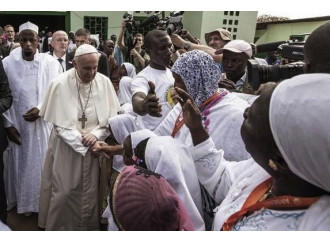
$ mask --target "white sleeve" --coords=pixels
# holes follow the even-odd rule
[[[181,106],[178,102],[162,121],[156,128],[153,132],[157,135],[160,136],[166,136],[171,135],[172,132],[175,126],[175,123],[177,118],[182,110]]]
[[[244,167],[244,162],[238,162],[228,161],[224,159],[224,150],[217,150],[211,137],[210,138],[198,145],[192,148],[191,153],[194,160],[199,180],[209,193],[213,197],[217,203],[221,203],[226,196],[231,186]]]
[[[135,76],[132,81],[131,87],[132,97],[135,93],[140,92],[141,92],[147,95],[149,91],[149,87],[147,78],[140,76]]]
[[[98,140],[100,140],[104,141],[110,134],[110,132],[108,126],[100,127],[97,125],[90,133],[94,135]]]
[[[54,129],[57,135],[67,144],[75,151],[83,156],[85,156],[88,151],[89,147],[85,147],[82,143],[82,134],[76,130],[74,129],[67,129],[54,125]]]

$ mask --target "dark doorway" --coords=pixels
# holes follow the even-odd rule
[[[35,24],[39,27],[39,31],[43,30],[48,31],[54,32],[58,30],[62,30],[66,31],[66,19],[67,15],[66,12],[59,13],[51,12],[0,12],[0,23],[2,27],[8,24],[13,25],[17,33],[20,25],[25,22],[29,21]]]

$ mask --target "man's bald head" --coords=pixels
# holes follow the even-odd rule
[[[330,73],[330,21],[329,21],[314,30],[308,38],[304,46],[305,66],[305,72],[312,73]]]
[[[59,30],[61,31],[56,31],[52,36],[51,44],[57,57],[61,57],[64,56],[67,50],[68,46],[68,37],[67,32]]]

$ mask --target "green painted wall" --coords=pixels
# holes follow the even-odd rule
[[[289,40],[290,36],[290,35],[297,34],[310,33],[315,29],[326,22],[328,21],[317,21],[313,22],[309,22],[293,23],[273,24],[269,23],[266,30],[257,30],[255,36],[259,38],[256,44],[261,44],[279,41],[284,41]]]
[[[107,17],[108,17],[108,37],[109,37],[113,34],[119,35],[120,27],[121,29],[121,24],[123,20],[123,16],[126,11],[72,11],[70,15],[71,19],[71,28],[70,30],[74,31],[74,32],[80,28],[83,28],[84,24],[84,16]]]
[[[232,16],[224,16],[224,11],[185,11],[182,19],[184,28],[189,30],[191,35],[198,38],[205,44],[204,36],[205,32],[209,32],[217,28],[224,27],[222,24],[224,18],[228,19],[239,20],[237,36],[237,39],[243,39],[249,42],[252,42],[254,38],[257,15],[257,11],[240,11],[240,17]],[[75,31],[78,29],[83,27],[83,20],[84,16],[93,16],[108,17],[108,38],[111,34],[115,34],[118,36],[120,29],[120,25],[123,20],[122,16],[124,15],[125,11],[73,11],[70,13],[71,23],[71,30]],[[150,16],[143,13],[143,11],[137,14],[133,12],[133,16]],[[164,11],[164,15],[165,17],[169,16],[170,11]]]
[[[189,29],[192,35],[198,38],[205,44],[204,34],[212,31],[218,28],[229,27],[233,28],[237,28],[237,34],[232,31],[232,34],[236,34],[236,39],[242,39],[248,42],[253,42],[255,33],[255,29],[258,11],[240,11],[239,16],[232,16],[224,15],[224,11],[188,11],[183,15],[184,25],[185,28]],[[227,22],[230,20],[238,20],[238,26],[230,25],[224,25],[222,21],[227,18]]]

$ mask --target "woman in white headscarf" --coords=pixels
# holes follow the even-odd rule
[[[136,74],[135,66],[130,63],[124,62],[119,69],[119,79],[120,77],[119,86],[119,90],[117,94],[118,95],[118,99],[124,113],[130,113],[135,116],[135,114],[133,111],[131,98],[132,98],[131,86],[132,80]]]
[[[131,63],[125,62],[120,66],[120,68],[119,72],[120,77],[127,76],[131,78],[134,78],[136,75],[136,68]]]
[[[124,140],[124,160],[126,165],[131,165],[135,164],[162,175],[168,182],[176,192],[184,204],[193,223],[195,230],[205,230],[203,218],[202,200],[201,191],[197,175],[189,150],[185,145],[169,136],[156,136],[151,130],[144,129],[132,133]],[[171,147],[180,147],[180,152],[175,152],[178,150]]]
[[[324,104],[330,102],[328,91],[330,87],[330,74],[305,74],[284,81],[276,87],[269,86],[243,115],[245,119],[241,129],[241,134],[247,149],[253,158],[238,162],[229,162],[224,159],[224,150],[216,151],[212,140],[207,133],[197,121],[200,116],[189,100],[188,95],[178,90],[183,100],[185,121],[191,130],[195,146],[192,153],[200,180],[216,201],[223,201],[215,210],[215,216],[213,230],[330,230],[330,210],[329,206],[330,180],[330,165],[329,161],[330,151],[328,145],[330,141],[330,128],[328,124],[330,113]]]

